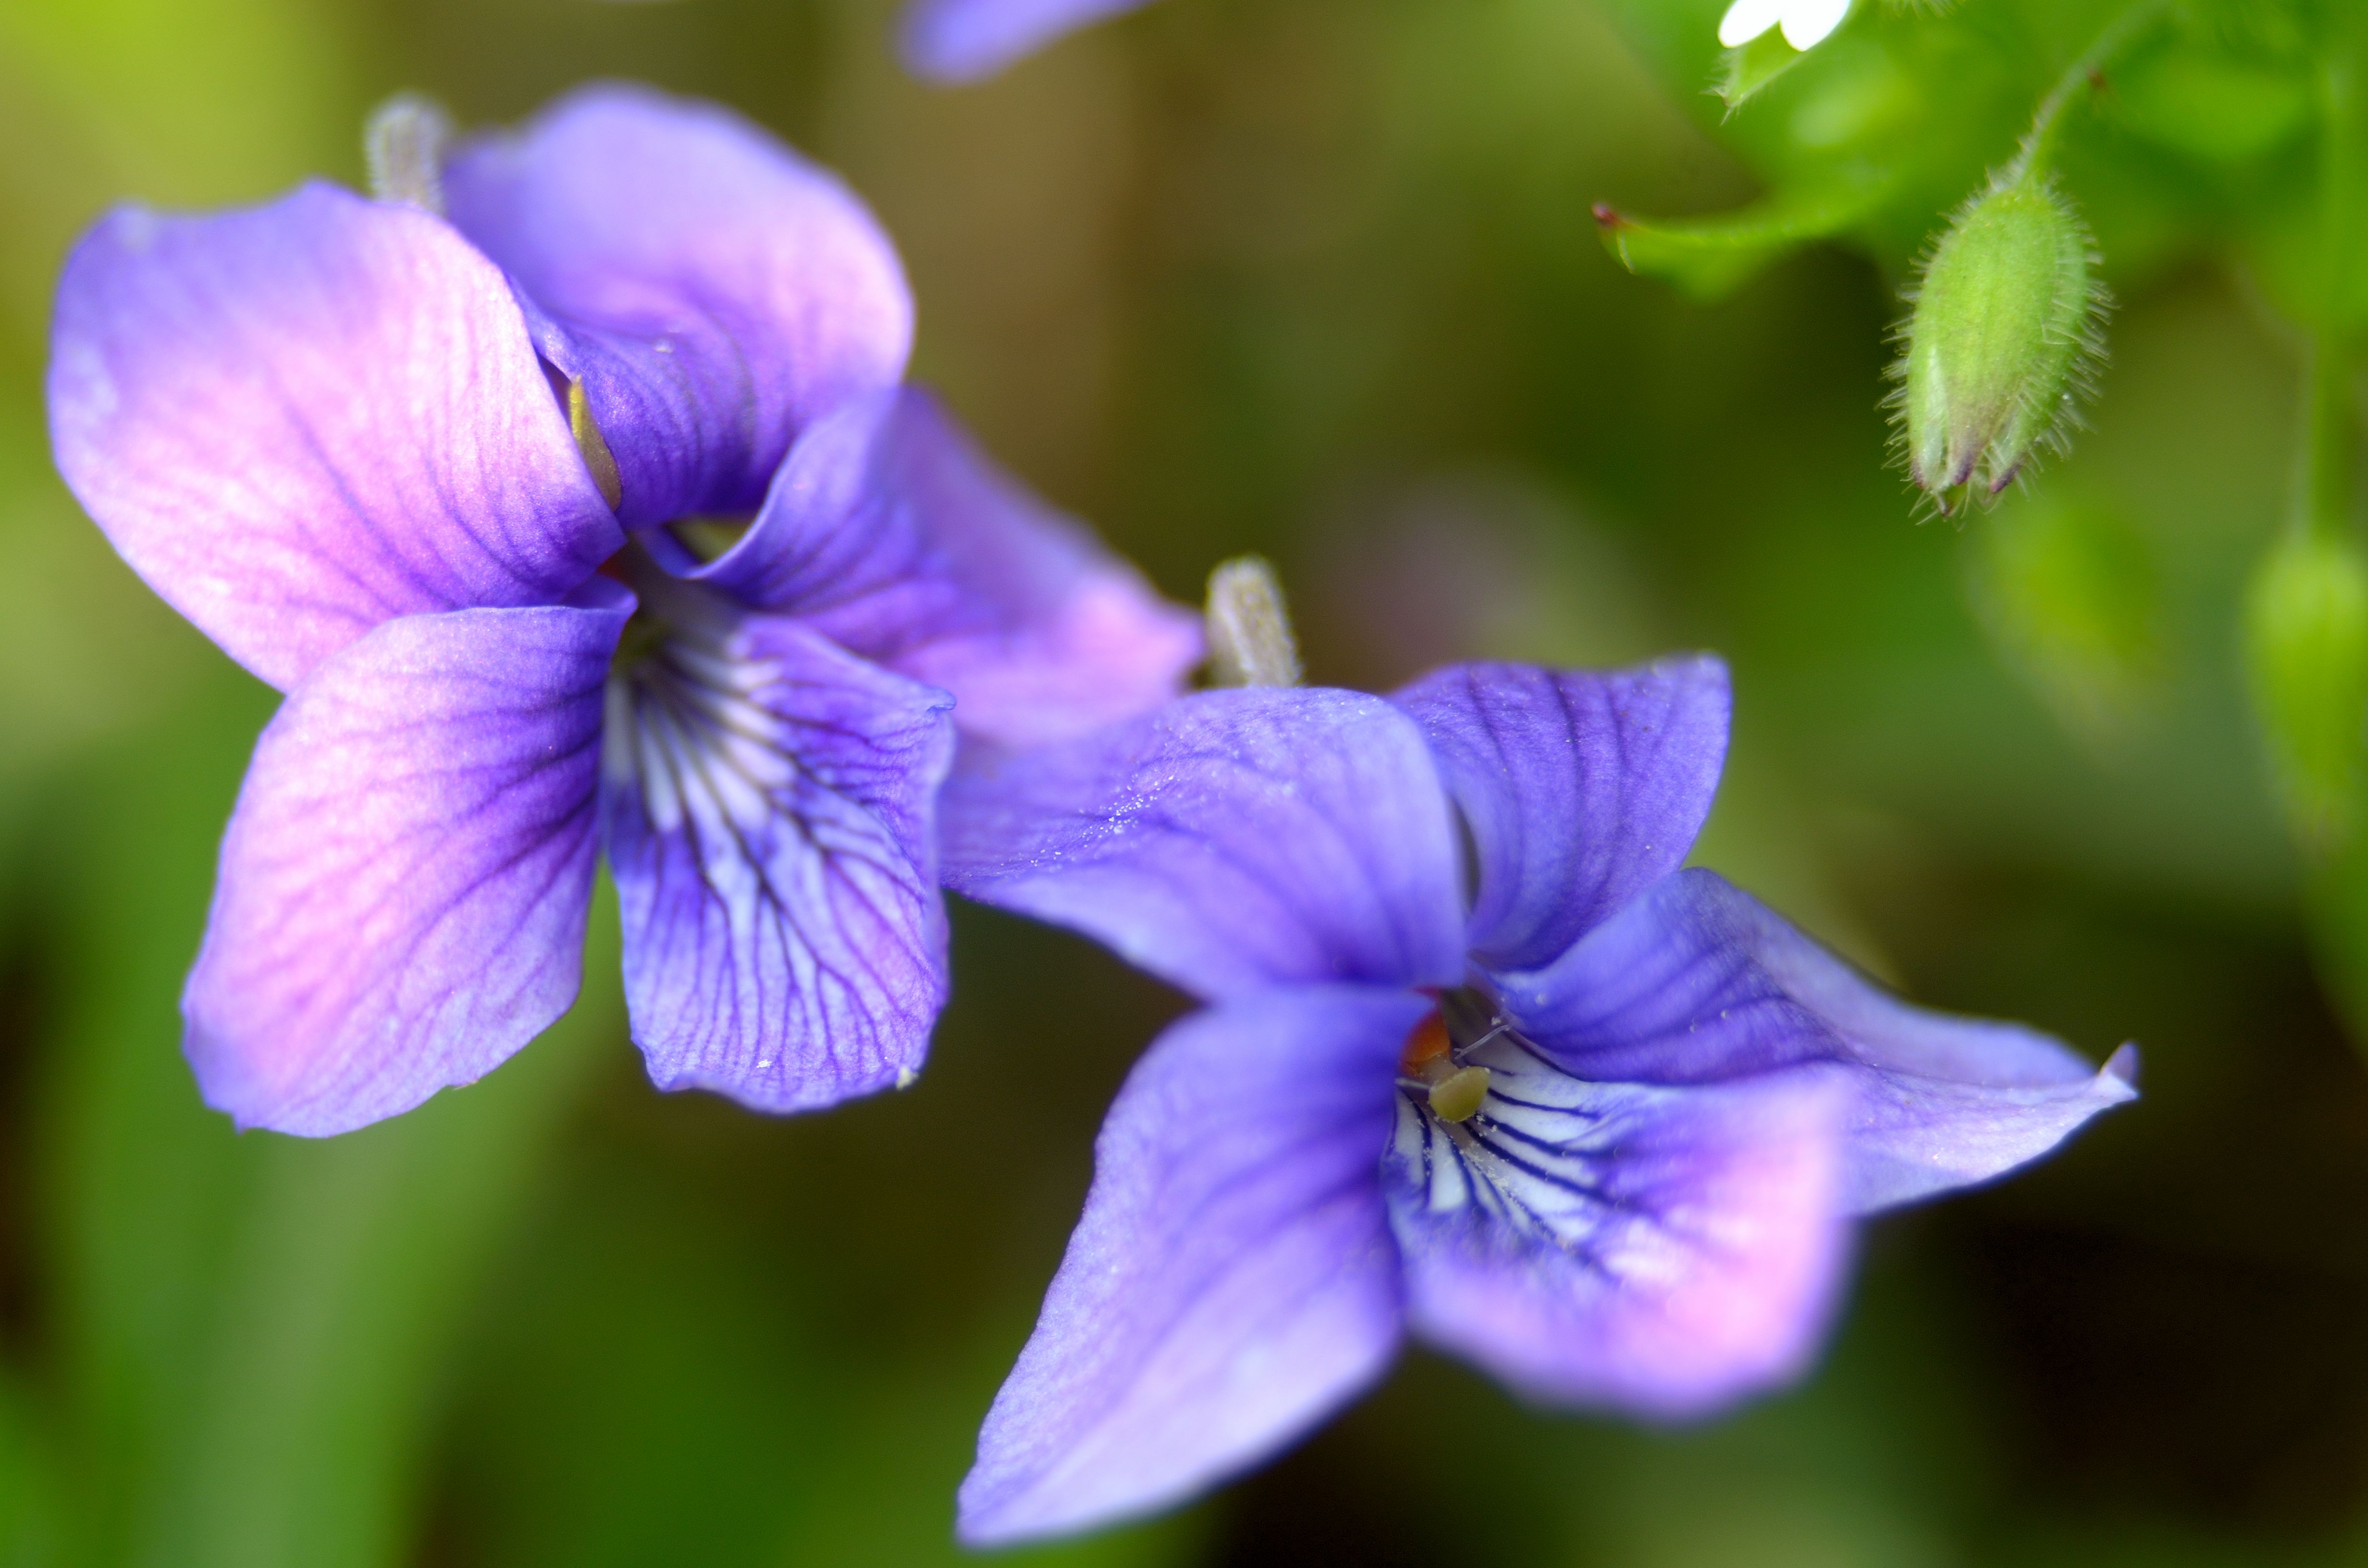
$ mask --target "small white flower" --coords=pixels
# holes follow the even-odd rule
[[[1722,46],[1736,48],[1759,37],[1771,27],[1781,26],[1785,41],[1796,50],[1806,51],[1829,35],[1842,21],[1850,9],[1850,0],[1734,0],[1720,24],[1718,37]]]

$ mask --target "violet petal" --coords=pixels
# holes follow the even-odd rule
[[[607,835],[624,921],[627,994],[633,1032],[661,1088],[712,1088],[762,1110],[784,1112],[822,1107],[894,1085],[919,1068],[947,987],[945,915],[935,876],[933,800],[954,748],[947,695],[860,661],[793,620],[752,616],[709,640],[677,631],[621,671],[611,694],[606,792]]]
[[[2098,1112],[2135,1097],[2135,1052],[2118,1052],[2100,1072],[2056,1040],[2022,1026],[1920,1010],[1889,996],[1748,896],[1706,870],[1691,869],[1666,880],[1543,970],[1496,977],[1507,1012],[1569,1069],[1586,1079],[1676,1084],[1713,1083],[1816,1061],[1845,1066],[1858,1086],[1845,1197],[1854,1210],[1873,1210],[1987,1179],[2045,1153]]]
[[[1438,671],[1400,690],[1393,699],[1420,722],[1472,834],[1479,857],[1477,895],[1470,927],[1474,959],[1491,969],[1521,969],[1546,962],[1629,899],[1682,864],[1713,803],[1726,748],[1731,701],[1725,665],[1703,655],[1605,674],[1497,664],[1463,665]]]
[[[60,286],[48,391],[58,463],[69,484],[120,551],[151,585],[250,670],[284,690],[373,626],[406,614],[559,601],[623,541],[575,449],[507,285],[496,268],[435,217],[313,183],[264,207],[193,219],[122,208],[99,222],[70,256]]]
[[[966,753],[940,803],[946,885],[978,900],[1088,932],[1133,962],[1202,996],[1225,996],[1278,983],[1357,981],[1412,986],[1454,984],[1464,971],[1454,845],[1447,800],[1417,730],[1380,699],[1331,689],[1241,689],[1201,693],[1087,738],[1019,754]]]
[[[1404,1038],[1429,1005],[1421,996],[1362,988],[1315,987],[1271,991],[1197,1014],[1171,1028],[1139,1062],[1113,1105],[1097,1144],[1095,1182],[1036,1329],[984,1424],[976,1464],[960,1491],[961,1535],[974,1545],[1069,1531],[1158,1508],[1260,1461],[1352,1397],[1387,1365],[1399,1336],[1398,1263],[1383,1210],[1376,1164],[1389,1136],[1395,1062]]]
[[[603,680],[631,600],[614,592],[590,596],[601,607],[466,610],[390,620],[323,662],[294,690],[263,733],[225,839],[206,940],[185,989],[186,1047],[207,1100],[242,1124],[316,1137],[348,1131],[414,1108],[441,1087],[474,1082],[565,1012],[576,992],[595,857]]]
[[[1383,1184],[1394,1233],[1406,1257],[1408,1313],[1417,1334],[1484,1367],[1525,1395],[1555,1403],[1609,1404],[1660,1419],[1698,1415],[1797,1376],[1822,1341],[1848,1241],[1839,1199],[1850,1085],[1831,1069],[1804,1069],[1708,1088],[1585,1083],[1523,1042],[1502,1034],[1462,1059],[1492,1073],[1479,1113],[1452,1124],[1429,1113],[1418,1090],[1403,1090]]]
[[[757,608],[796,615],[848,649],[956,695],[956,722],[967,733],[1015,747],[1071,737],[1141,713],[1173,697],[1201,652],[1198,616],[1161,601],[1138,574],[1076,522],[1051,510],[994,465],[928,394],[909,388],[847,405],[800,437],[749,534],[696,577]]]
[[[567,96],[518,131],[473,138],[454,153],[444,176],[451,221],[508,272],[542,316],[544,356],[580,381],[621,474],[624,520],[634,527],[703,513],[754,511],[800,428],[845,399],[894,384],[902,376],[912,334],[912,304],[894,249],[865,206],[837,179],[729,110],[621,85],[597,85]]]
[[[1069,32],[1102,19],[1138,8],[1147,0],[916,0],[905,14],[903,28],[903,54],[910,70],[922,77],[951,84],[977,80],[991,75]]]

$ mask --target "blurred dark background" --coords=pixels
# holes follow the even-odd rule
[[[1282,564],[1318,681],[1375,687],[1475,653],[1597,664],[1710,646],[1735,665],[1739,722],[1725,797],[1699,854],[1923,1003],[2033,1021],[2098,1055],[2139,1040],[2147,1096],[2010,1184],[1873,1225],[1847,1321],[1814,1381],[1719,1424],[1675,1432],[1527,1410],[1463,1368],[1417,1353],[1375,1396],[1276,1466],[1181,1516],[1033,1554],[1050,1563],[1816,1568],[2368,1562],[2368,1081],[2313,977],[2288,849],[2240,700],[2235,587],[2281,512],[2296,375],[2294,349],[2241,266],[2099,223],[2123,301],[2093,431],[2031,494],[1968,525],[1918,518],[1884,449],[1884,335],[1899,312],[1900,256],[1813,248],[1708,305],[1622,271],[1599,244],[1588,205],[1706,212],[1758,189],[1700,86],[1652,40],[1715,26],[1718,0],[1169,0],[970,91],[925,90],[895,70],[884,0],[0,0],[0,1564],[894,1564],[951,1562],[951,1492],[1080,1203],[1101,1108],[1177,1000],[1077,939],[967,907],[956,915],[957,999],[913,1090],[794,1121],[651,1090],[623,1034],[606,926],[576,1014],[496,1075],[396,1122],[324,1145],[233,1131],[201,1107],[177,1053],[176,991],[200,930],[217,836],[270,697],[146,593],[51,472],[39,392],[51,290],[64,246],[113,199],[198,206],[263,199],[309,172],[358,180],[359,118],[391,90],[425,88],[472,122],[514,119],[585,76],[629,75],[726,101],[847,174],[903,245],[921,306],[918,366],[1006,461],[1190,601],[1215,561],[1255,548]],[[2098,648],[2031,630],[2012,554],[2066,506],[2100,517],[2136,597]],[[2030,98],[1965,132],[1978,164],[2006,152]]]

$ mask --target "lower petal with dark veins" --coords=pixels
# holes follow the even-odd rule
[[[611,676],[604,780],[609,849],[623,910],[626,983],[634,1036],[660,1087],[715,1089],[759,1110],[807,1110],[910,1080],[946,994],[946,929],[933,850],[935,794],[951,761],[953,739],[947,695],[861,661],[792,619],[748,616],[727,628],[669,635]]]
[[[1501,1030],[1458,1058],[1488,1070],[1488,1090],[1476,1114],[1451,1122],[1432,1110],[1420,1085],[1402,1085],[1395,1136],[1383,1160],[1383,1190],[1406,1264],[1410,1318],[1417,1333],[1474,1361],[1530,1397],[1679,1418],[1702,1413],[1797,1374],[1820,1341],[1849,1236],[1839,1194],[1848,1085],[1831,1070],[1807,1068],[1708,1088],[1592,1083],[1571,1076],[1520,1036]]]

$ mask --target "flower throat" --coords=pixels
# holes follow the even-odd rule
[[[1466,1061],[1470,1053],[1495,1038],[1509,1032],[1483,994],[1466,986],[1441,991],[1438,1006],[1415,1026],[1403,1047],[1398,1068],[1401,1087],[1424,1096],[1431,1114],[1451,1124],[1467,1121],[1482,1109],[1493,1078],[1489,1068]]]

